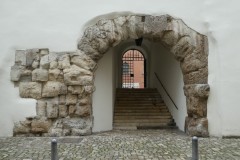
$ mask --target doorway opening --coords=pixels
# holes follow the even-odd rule
[[[145,88],[146,86],[146,60],[141,52],[135,49],[130,49],[123,54],[122,59],[122,88]]]

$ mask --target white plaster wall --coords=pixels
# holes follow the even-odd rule
[[[112,130],[113,116],[113,110],[114,96],[114,92],[113,85],[114,87],[113,80],[113,50],[109,50],[99,62],[98,64],[98,68],[95,74],[95,82],[96,90],[93,95],[93,104],[92,104],[94,120],[93,123],[93,132],[97,132],[101,131]]]
[[[180,68],[180,63],[176,60],[175,59],[172,53],[171,53],[161,45],[156,43],[155,43],[150,46],[154,49],[152,49],[151,58],[152,56],[151,63],[151,79],[153,87],[153,88],[157,88],[163,99],[165,103],[168,107],[176,123],[180,130],[184,131],[185,118],[187,115],[186,102],[186,98],[183,91],[183,87],[184,85],[182,72]],[[176,105],[177,105],[178,109],[176,109],[176,108],[167,94],[164,90],[155,75],[154,72],[156,72],[160,80]]]
[[[226,135],[240,135],[240,128],[239,124],[240,118],[239,96],[240,86],[240,65],[239,61],[240,57],[239,51],[240,33],[240,23],[239,19],[240,15],[239,9],[240,1],[236,0],[227,1],[223,0],[157,0],[146,1],[144,0],[125,0],[117,1],[107,0],[103,1],[93,0],[84,1],[72,0],[68,1],[62,0],[20,0],[1,0],[0,3],[0,92],[0,126],[1,124],[0,136],[11,136],[13,121],[24,119],[25,116],[35,114],[35,101],[31,100],[26,100],[18,98],[18,88],[15,89],[9,79],[10,67],[13,63],[14,57],[14,52],[16,49],[37,48],[46,47],[53,51],[63,51],[76,49],[77,40],[80,36],[85,26],[94,22],[89,20],[100,15],[110,13],[109,17],[117,16],[116,12],[129,11],[136,13],[141,13],[157,15],[162,14],[168,14],[182,19],[190,27],[209,37],[209,83],[211,87],[211,91],[208,103],[208,110],[209,128],[210,134],[219,136]]]

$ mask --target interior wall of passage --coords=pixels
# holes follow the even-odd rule
[[[152,50],[151,57],[151,68],[152,68],[150,73],[151,75],[151,83],[154,88],[157,88],[163,99],[165,103],[168,107],[176,123],[180,130],[184,131],[185,117],[187,116],[186,99],[185,95],[184,94],[183,87],[184,85],[182,72],[180,66],[180,62],[175,59],[172,53],[171,53],[159,43],[152,43],[151,46]],[[171,100],[161,85],[156,76],[155,73],[157,74],[160,80],[170,96],[178,108],[177,110],[176,108]]]
[[[95,80],[94,85],[95,83],[96,90],[93,94],[93,105],[92,103],[93,115],[94,118],[93,123],[93,127],[92,131],[95,132],[103,131],[112,130],[113,118],[113,109],[115,93],[114,70],[114,62],[113,58],[114,53],[114,49],[110,49],[103,57],[98,63],[98,68],[96,71],[95,76]]]

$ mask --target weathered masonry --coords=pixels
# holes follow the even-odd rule
[[[88,27],[85,31],[83,36],[78,43],[78,47],[77,51],[71,52],[52,52],[47,49],[38,49],[16,50],[15,63],[11,70],[11,79],[15,85],[19,87],[19,93],[22,98],[32,98],[37,100],[36,109],[37,116],[27,117],[26,120],[15,123],[13,134],[17,136],[21,135],[30,136],[36,135],[41,136],[58,136],[81,135],[91,134],[93,125],[92,102],[92,94],[95,90],[94,83],[94,76],[99,59],[104,56],[108,49],[117,45],[121,42],[128,39],[136,39],[140,38],[149,39],[150,41],[159,42],[168,49],[169,49],[176,59],[180,62],[184,80],[184,91],[187,103],[187,116],[185,122],[185,129],[187,134],[199,136],[208,136],[207,103],[210,88],[208,84],[208,44],[207,37],[193,30],[184,24],[182,20],[174,18],[168,15],[156,16],[144,15],[146,16],[134,15],[122,16],[112,19],[99,20],[95,25]]]

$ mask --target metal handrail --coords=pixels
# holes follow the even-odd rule
[[[172,102],[177,110],[178,110],[178,107],[177,106],[171,97],[166,89],[158,76],[156,72],[154,72],[155,75],[158,81],[161,85],[165,92]]]

